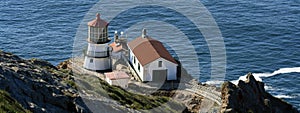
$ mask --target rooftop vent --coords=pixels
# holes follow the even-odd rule
[[[142,31],[142,38],[146,38],[147,37],[147,33],[145,27]]]

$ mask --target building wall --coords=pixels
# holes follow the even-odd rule
[[[132,64],[134,69],[140,77],[141,80],[143,81],[147,80],[146,79],[144,75],[144,68],[140,63],[136,57],[133,53],[131,49],[129,49],[129,55],[130,53],[129,58],[129,60],[131,64]],[[138,65],[140,65],[140,70],[138,70]],[[135,62],[134,64],[134,60],[135,58]]]
[[[100,52],[107,51],[108,46],[109,48],[108,43],[102,44],[98,44],[88,43],[88,47],[87,51],[91,51]]]
[[[109,57],[105,58],[96,58],[85,56],[84,64],[84,68],[91,70],[104,70],[111,69],[111,61]],[[91,63],[91,59],[93,59],[92,61]]]
[[[111,69],[111,60],[109,56],[108,49],[109,47],[107,43],[105,44],[96,44],[88,43],[88,49],[87,49],[83,67],[87,69],[94,70],[104,70]],[[96,58],[98,57],[104,57],[102,58]]]
[[[167,68],[167,80],[177,80],[177,64],[174,63],[169,61],[162,58],[160,58],[144,66],[145,68],[144,73],[145,73],[144,75],[146,79],[146,81],[152,81],[152,76],[153,70],[166,70]],[[162,61],[162,66],[160,67],[158,66],[159,61]]]
[[[112,85],[119,86],[123,88],[127,88],[128,87],[128,83],[130,79],[128,78],[129,79],[124,79],[110,80],[112,81]]]
[[[134,66],[133,67],[136,71],[140,77],[142,81],[152,81],[152,74],[153,70],[163,70],[167,69],[168,71],[167,80],[177,80],[177,64],[174,63],[169,61],[162,58],[160,58],[144,66],[144,68],[141,64],[140,71],[138,71],[138,65],[139,61],[136,58],[132,51],[129,49],[130,50],[129,53],[130,53],[129,58],[130,63]],[[161,61],[162,61],[162,66],[160,67],[158,66],[158,62]],[[136,63],[134,63],[133,59],[136,59]]]
[[[123,52],[121,51],[117,52],[112,52],[111,54],[112,66],[114,66],[116,62],[117,61],[122,58],[122,56]]]

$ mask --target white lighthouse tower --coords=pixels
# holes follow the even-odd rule
[[[101,71],[106,70],[110,70],[112,66],[111,67],[111,63],[110,52],[111,50],[108,44],[108,43],[110,40],[108,37],[108,31],[107,26],[108,28],[108,23],[100,18],[100,14],[98,12],[96,15],[96,19],[92,20],[93,21],[88,22],[88,37],[87,42],[88,40],[88,47],[85,56],[83,67],[90,70]]]

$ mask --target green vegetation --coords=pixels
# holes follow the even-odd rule
[[[171,98],[165,96],[159,95],[156,96],[152,95],[144,95],[131,92],[125,90],[120,87],[116,86],[112,86],[107,83],[107,82],[100,79],[94,76],[88,75],[79,75],[75,74],[74,76],[79,77],[76,79],[76,83],[79,89],[84,90],[86,93],[94,95],[96,97],[106,97],[110,99],[112,99],[118,102],[125,107],[143,111],[144,112],[168,112],[172,113],[181,112],[185,107],[184,105],[172,100]]]
[[[22,107],[21,104],[20,104],[15,100],[11,97],[10,96],[8,93],[2,90],[0,90],[0,113],[6,113],[4,112],[13,113],[29,113],[31,112],[27,110]]]
[[[125,90],[119,87],[113,86],[111,86],[104,81],[102,80],[100,80],[101,85],[102,83],[102,88],[106,91],[109,97],[119,102],[123,105],[127,107],[140,110],[141,109],[145,110],[157,107],[161,106],[160,105],[169,101],[169,99],[168,97],[160,96],[148,96],[132,93]]]
[[[51,65],[50,63],[50,65],[46,64],[49,62],[45,62],[41,60],[33,58],[32,60],[31,58],[31,62],[35,62],[36,63],[38,61],[40,61],[38,65],[36,65],[45,70],[46,70],[52,74],[62,79],[62,82],[76,89],[77,87],[76,83],[75,82],[72,78],[73,75],[72,74],[70,70],[64,69],[58,69]]]
[[[76,83],[72,80],[66,80],[65,82],[72,87],[75,88],[77,87]]]

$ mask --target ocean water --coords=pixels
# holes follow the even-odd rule
[[[281,0],[275,1],[235,1],[217,2],[205,0],[200,2],[206,7],[213,17],[221,30],[226,49],[227,64],[226,65],[226,75],[225,79],[233,82],[249,72],[253,72],[257,79],[265,82],[267,91],[274,95],[287,101],[292,104],[300,110],[300,42],[300,3],[296,1],[285,1]],[[87,12],[99,1],[97,0],[88,1],[84,0],[11,0],[9,1],[0,1],[0,49],[16,54],[24,58],[39,58],[44,59],[56,65],[60,62],[69,58],[72,56],[73,44],[80,25]],[[155,20],[162,19],[167,15],[166,21],[175,22],[182,17],[173,17],[171,12],[163,8],[155,13],[161,15],[151,16],[151,8],[161,8],[159,7],[146,7],[133,9],[128,17],[120,17],[112,20],[110,24],[110,37],[114,30],[121,30],[134,31],[137,29],[126,29],[133,23],[140,20],[134,18],[139,15],[150,16]],[[189,23],[184,24],[179,24],[183,30],[190,31],[188,33],[191,40],[197,42],[196,51],[200,67],[200,73],[191,71],[190,73],[201,82],[214,82],[209,80],[209,77],[211,68],[210,53],[204,38],[192,38],[199,35],[189,28]],[[182,60],[187,62],[196,60],[184,55]],[[175,57],[176,55],[172,49],[172,44],[168,48]],[[175,46],[184,46],[184,44],[175,42]],[[187,67],[191,70],[199,70],[192,67],[194,66]],[[167,39],[161,39],[162,42],[170,41]],[[81,32],[86,35],[86,29]],[[188,8],[188,6],[182,6],[182,8]],[[118,23],[125,21],[122,25]],[[115,3],[116,8],[119,5]],[[175,40],[181,43],[181,40]],[[86,45],[83,41],[82,45]],[[135,36],[136,34],[130,34]]]

